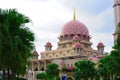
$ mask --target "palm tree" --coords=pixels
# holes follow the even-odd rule
[[[0,58],[1,68],[3,71],[4,72],[7,68],[9,72],[9,68],[11,70],[13,75],[15,76],[15,74],[19,75],[20,74],[25,74],[27,66],[26,68],[26,66],[28,63],[28,59],[31,55],[31,51],[33,48],[34,35],[33,34],[25,25],[25,23],[28,23],[30,21],[29,18],[20,13],[19,13],[14,9],[11,9],[7,10],[2,10],[1,13],[0,17],[3,18],[0,21],[0,36],[1,34],[0,39],[1,37],[0,42],[1,46],[0,47]],[[2,80],[5,80],[5,76],[3,77],[4,79]]]
[[[76,79],[76,80],[80,80],[77,78],[80,78],[81,75],[81,78],[84,78],[84,80],[88,80],[88,78],[91,78],[91,80],[94,76],[96,71],[95,68],[95,63],[92,62],[88,60],[83,60],[76,62],[75,65],[76,68],[74,76]]]
[[[102,78],[104,74],[105,76],[106,72],[108,75],[108,72],[110,76],[110,80],[115,80],[115,76],[119,74],[120,70],[119,61],[120,63],[120,52],[119,54],[120,50],[120,22],[118,25],[118,34],[117,39],[114,44],[113,48],[115,49],[111,51],[109,56],[107,56],[100,60],[99,63],[100,63],[98,67],[98,72],[100,76],[101,74]]]
[[[113,57],[115,62],[117,66],[117,68],[116,72],[119,76],[120,75],[119,72],[120,72],[120,68],[119,64],[120,60],[120,23],[118,24],[118,28],[117,35],[118,33],[117,38],[115,42],[113,47],[114,49],[115,50],[111,51],[110,56],[112,56]]]
[[[76,68],[74,74],[74,79],[76,80],[80,80],[82,78],[81,74],[81,70],[78,68]]]
[[[117,38],[115,42],[113,47],[114,49],[119,51],[120,49],[120,44],[119,46],[120,42],[120,23],[118,24],[118,28],[117,35],[118,33]]]
[[[110,80],[112,80],[112,77],[113,77],[113,80],[115,79],[115,75],[117,74],[118,71],[118,66],[119,64],[116,62],[116,58],[114,58],[114,57],[109,55],[109,56],[107,56],[100,60],[99,70],[102,70],[102,69],[108,72],[110,76]],[[102,72],[102,71],[101,72]],[[104,71],[103,71],[104,72]]]
[[[108,73],[107,69],[105,65],[105,63],[100,63],[99,61],[99,64],[97,68],[97,72],[100,77],[100,80],[103,80],[104,76],[105,78]]]
[[[114,62],[113,66],[114,64],[114,68],[116,68],[114,71],[113,79],[116,75],[118,75],[120,71],[120,64],[119,66],[120,58],[120,54],[117,50],[113,50],[112,52],[111,50],[110,56],[114,59],[112,59]]]
[[[49,80],[53,80],[53,79],[58,77],[59,76],[59,72],[60,72],[58,68],[60,66],[56,65],[58,64],[53,63],[49,64],[46,68],[46,73],[49,78],[51,79]]]

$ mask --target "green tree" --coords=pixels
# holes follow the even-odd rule
[[[36,75],[36,79],[45,80],[46,78],[46,74],[44,73],[39,73]]]
[[[117,35],[118,33],[117,38],[115,42],[113,48],[115,49],[110,52],[110,55],[107,56],[102,59],[101,59],[99,63],[100,63],[98,67],[98,72],[101,77],[103,77],[103,75],[108,74],[110,75],[110,80],[115,80],[116,75],[120,75],[119,72],[120,72],[120,68],[119,64],[120,60],[120,23],[118,24],[118,28]]]
[[[116,76],[117,75],[118,75],[120,71],[120,64],[119,66],[120,58],[120,53],[116,50],[112,50],[110,54],[110,55],[113,59],[112,60],[114,61],[114,65],[116,68],[114,72]]]
[[[74,79],[76,80],[80,80],[82,78],[81,71],[79,68],[76,68],[74,74]]]
[[[76,61],[75,66],[76,68],[74,76],[76,80],[79,80],[80,77],[84,79],[84,80],[88,80],[88,78],[93,78],[96,72],[95,67],[95,63],[91,62],[93,61],[85,60],[81,60],[77,62]]]
[[[53,80],[59,76],[59,72],[60,72],[58,68],[60,66],[56,65],[58,64],[53,63],[49,64],[46,68],[46,73],[50,80]]]
[[[8,10],[1,10],[0,15],[0,65],[2,66],[0,66],[4,73],[6,69],[13,71],[12,72],[13,76],[23,74],[25,74],[28,63],[29,60],[28,60],[31,56],[31,51],[33,48],[34,34],[30,31],[28,27],[25,26],[26,23],[30,22],[29,18],[22,14],[18,12],[14,9],[10,9]],[[3,80],[5,80],[5,76],[4,75]],[[14,80],[14,77],[13,78]]]
[[[120,51],[120,44],[119,46],[120,42],[120,24],[119,22],[118,26],[117,30],[118,28],[117,34],[117,38],[114,44],[113,48],[116,50]]]
[[[99,62],[99,64],[97,68],[97,72],[100,77],[100,80],[105,80],[103,79],[107,76],[105,75],[109,75],[108,70],[106,64],[106,62],[104,58],[102,58]]]
[[[104,76],[107,74],[111,75],[110,76],[110,80],[113,80],[115,79],[115,75],[117,74],[118,70],[118,66],[119,64],[114,60],[116,60],[113,56],[109,55],[110,56],[107,56],[100,60],[100,62],[99,67],[98,67],[101,78],[104,74]],[[112,79],[112,78],[113,78],[114,79]]]

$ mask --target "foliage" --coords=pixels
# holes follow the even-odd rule
[[[117,38],[114,44],[113,48],[116,50],[120,51],[120,44],[119,46],[120,42],[120,24],[119,22],[117,29],[118,29],[117,34]]]
[[[100,63],[97,68],[98,75],[105,76],[107,74],[108,74],[106,66],[102,63]]]
[[[39,73],[36,75],[36,79],[38,79],[45,80],[46,76],[46,74],[44,73]]]
[[[48,77],[52,80],[54,78],[58,77],[59,75],[59,71],[58,67],[60,66],[56,65],[58,64],[53,63],[49,64],[46,68],[46,73]]]
[[[16,79],[14,80],[25,80],[27,79],[23,78],[16,77]]]
[[[71,77],[67,77],[67,80],[72,80],[72,78]]]
[[[55,80],[61,80],[59,76],[57,77],[56,78]]]
[[[82,60],[75,63],[75,65],[76,69],[74,74],[74,78],[77,80],[80,80],[78,79],[82,78],[86,79],[91,77],[92,78],[95,74],[96,70],[95,69],[95,63],[92,62],[88,60]]]
[[[29,28],[24,25],[30,21],[29,18],[22,14],[18,12],[14,9],[10,9],[8,10],[1,10],[0,13],[0,66],[2,71],[3,69],[3,72],[7,69],[12,71],[13,75],[18,74],[16,75],[22,74],[23,76],[26,72],[26,70],[28,63],[28,59],[29,59],[31,55],[31,51],[33,48],[34,35],[33,34],[29,29]]]
[[[98,70],[99,75],[104,77],[106,74],[109,75],[110,75],[110,80],[112,80],[112,76],[113,76],[113,80],[115,79],[115,76],[119,74],[120,70],[119,61],[120,63],[120,23],[118,24],[118,28],[117,35],[118,33],[117,38],[115,42],[113,48],[115,49],[113,50],[109,53],[111,54],[105,57],[99,61]]]

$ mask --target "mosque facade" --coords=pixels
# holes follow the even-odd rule
[[[40,53],[41,55],[41,59],[38,59],[38,54],[35,50],[33,53],[34,57],[31,61],[28,74],[28,76],[27,74],[28,80],[35,80],[35,76],[38,72],[42,72],[46,70],[46,66],[51,63],[55,63],[59,65],[59,67],[61,75],[67,74],[65,75],[70,76],[72,76],[72,74],[65,73],[62,71],[63,67],[66,67],[66,69],[71,70],[76,66],[74,66],[75,62],[76,62],[80,60],[87,59],[85,60],[90,60],[96,63],[102,58],[109,54],[104,51],[104,49],[105,45],[101,42],[100,42],[96,45],[97,49],[97,50],[94,49],[90,46],[92,46],[91,37],[89,33],[89,31],[86,25],[81,22],[80,21],[76,19],[75,12],[74,13],[73,20],[72,20],[68,22],[64,25],[58,38],[59,40],[57,44],[58,46],[56,50],[52,50],[53,45],[52,44],[51,42],[47,42],[44,47],[45,47],[45,51]],[[115,22],[115,31],[113,35],[114,36],[114,40],[116,40],[117,36],[117,26],[120,21],[120,0],[114,0],[114,4],[113,6],[114,10]]]

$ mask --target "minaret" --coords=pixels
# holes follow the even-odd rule
[[[114,42],[117,38],[118,30],[118,25],[120,22],[120,0],[114,0],[114,6],[113,4],[114,11],[114,15],[115,23],[114,27],[115,25],[115,31],[113,35],[114,35]]]
[[[104,47],[105,47],[103,43],[101,42],[99,42],[97,46],[97,50],[98,48],[99,53],[104,54]]]
[[[51,51],[52,49],[52,44],[49,42],[48,41],[45,45],[45,51]]]

